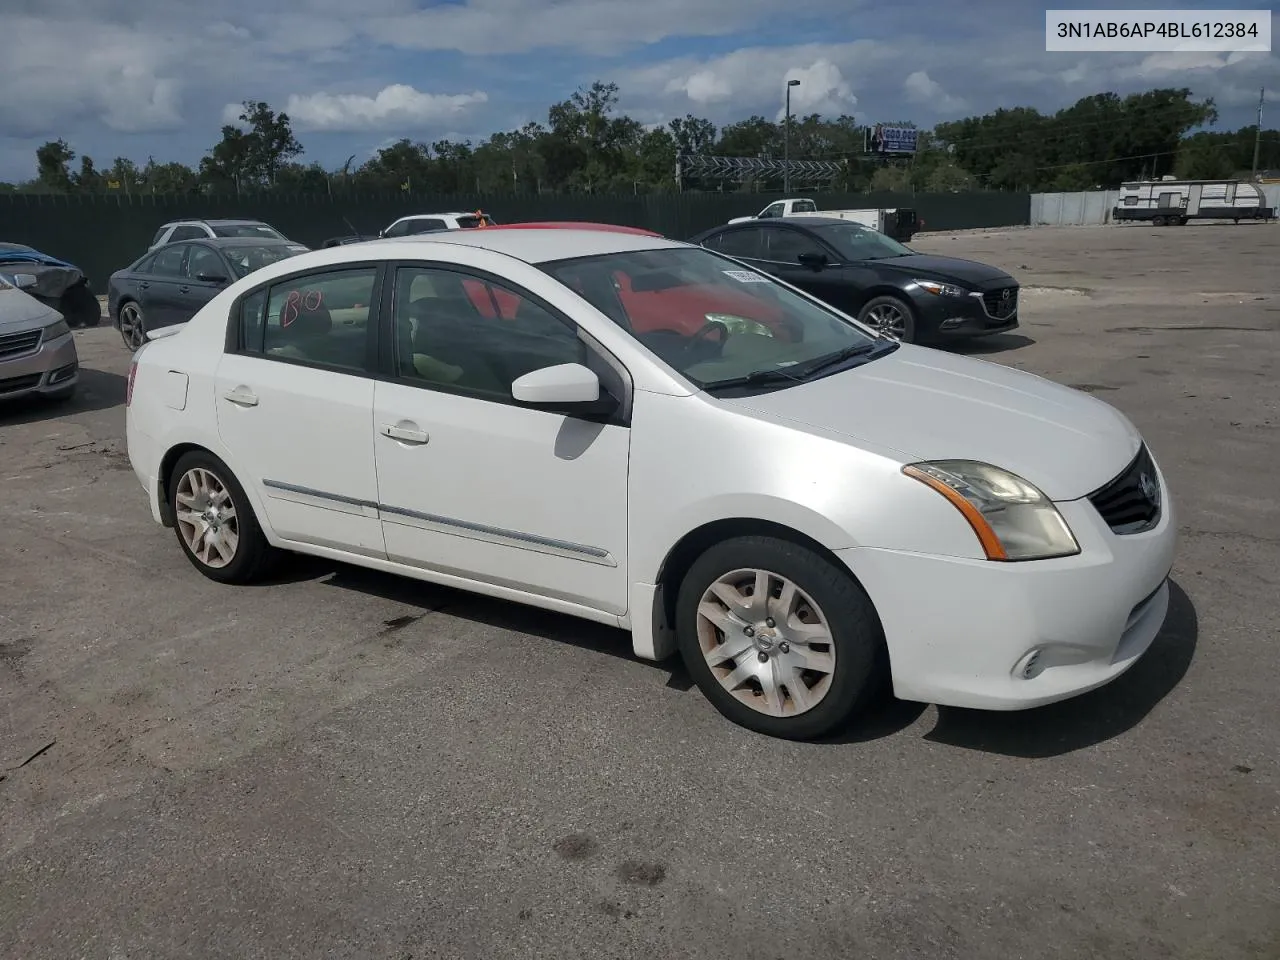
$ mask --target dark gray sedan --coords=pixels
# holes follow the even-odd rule
[[[185,322],[229,284],[264,266],[308,251],[304,245],[286,240],[235,237],[172,243],[150,252],[129,266],[111,275],[108,285],[108,311],[126,346],[132,351],[143,346],[148,331]]]

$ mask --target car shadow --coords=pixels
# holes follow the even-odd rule
[[[600,653],[661,670],[668,675],[667,686],[679,690],[691,690],[694,684],[677,655],[657,663],[637,657],[633,653],[629,634],[618,628],[516,602],[314,557],[296,555],[287,557],[275,575],[258,582],[262,586],[317,580],[325,585],[362,593],[421,610],[423,615],[438,612],[495,628],[530,635]],[[392,620],[383,626],[393,629],[405,624]]]
[[[1176,582],[1170,581],[1170,607],[1164,626],[1147,653],[1130,670],[1104,687],[1068,701],[1027,711],[1001,712],[939,707],[937,722],[923,740],[983,752],[1030,759],[1055,757],[1106,742],[1134,728],[1181,682],[1193,660],[1198,640],[1198,616],[1189,597]],[[259,587],[310,581],[378,597],[423,611],[416,616],[395,618],[382,625],[390,633],[427,614],[440,612],[495,628],[538,637],[656,669],[667,675],[666,687],[685,692],[696,686],[677,655],[656,663],[633,655],[629,635],[620,629],[514,602],[319,558],[295,555],[288,557],[275,576],[259,582]],[[816,742],[830,746],[866,743],[894,736],[915,725],[930,705],[893,698],[887,685],[876,700],[847,725]]]
[[[1022,334],[1008,333],[978,337],[941,344],[941,348],[951,352],[973,356],[980,356],[1013,351],[1035,344],[1035,340]]]
[[[1192,600],[1176,582],[1170,581],[1170,605],[1164,626],[1146,654],[1123,675],[1100,689],[1070,700],[1027,711],[1015,713],[939,708],[936,726],[923,738],[929,741],[993,754],[1030,759],[1055,757],[1106,742],[1136,727],[1182,680],[1193,661],[1198,641],[1198,617]]]
[[[79,413],[109,409],[124,404],[128,379],[122,375],[81,366],[79,372],[79,384],[72,398],[65,401],[56,401],[38,397],[26,396],[8,400],[0,400],[0,426],[30,423]]]

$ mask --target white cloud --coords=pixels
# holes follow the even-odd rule
[[[383,88],[374,96],[320,93],[290,96],[284,108],[298,132],[312,131],[343,132],[380,130],[405,130],[437,124],[443,120],[455,118],[469,108],[489,102],[487,94],[481,91],[453,95],[426,93],[404,84],[394,84]]]
[[[0,99],[0,131],[9,136],[55,135],[62,127],[97,121],[112,130],[129,133],[171,130],[182,126],[182,80],[166,71],[163,56],[137,47],[128,31],[75,20],[66,21],[53,28],[39,18],[18,16],[4,19],[5,53],[0,59],[0,87],[11,92]]]
[[[904,34],[887,41],[859,40],[843,43],[748,47],[712,57],[682,57],[620,72],[617,76],[628,110],[659,110],[678,115],[690,110],[722,124],[756,112],[771,115],[778,109],[784,77],[806,69],[812,81],[793,89],[793,105],[799,113],[811,108],[828,115],[847,112],[856,101],[858,119],[869,122],[913,118],[923,127],[971,112],[988,112],[1000,107],[1027,105],[1054,111],[1081,97],[1110,89],[1123,94],[1145,91],[1157,85],[1191,87],[1199,97],[1212,97],[1220,107],[1240,107],[1257,98],[1257,87],[1276,74],[1280,57],[1265,53],[1223,54],[1047,54],[1041,34],[1000,25],[989,30],[1000,34],[1001,58],[973,58],[972,46],[992,42],[980,36],[961,41]],[[808,107],[801,98],[803,90],[820,99],[824,89],[827,95],[821,107]],[[901,64],[927,62],[928,69],[911,70],[904,79]]]
[[[949,113],[963,110],[967,105],[962,99],[952,96],[936,81],[932,79],[926,71],[918,70],[908,75],[903,85],[906,98],[911,103],[929,106],[939,113]]]
[[[793,115],[817,113],[830,116],[852,113],[858,101],[840,69],[829,60],[823,58],[815,61],[807,67],[793,67],[787,70],[783,78],[784,85],[793,80],[799,81],[799,86],[791,88],[790,98]],[[779,110],[775,119],[782,120],[785,116],[785,94],[784,104]]]
[[[383,15],[365,15],[352,20],[369,39],[407,49],[450,50],[481,56],[553,48],[574,49],[597,55],[617,52],[674,37],[706,37],[731,36],[770,22],[794,22],[803,16],[849,16],[859,0],[791,0],[783,10],[774,0],[702,0],[697,4],[681,0],[548,0],[469,0],[462,4],[440,4]]]

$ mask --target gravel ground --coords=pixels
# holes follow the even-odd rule
[[[1272,958],[1280,957],[1280,715],[1274,690],[1280,557],[1278,354],[1280,227],[1230,224],[1164,228],[1058,228],[918,237],[917,248],[1001,264],[1027,285],[1021,330],[964,350],[1071,384],[1121,407],[1144,431],[1167,471],[1184,523],[1171,618],[1149,654],[1115,684],[1074,701],[1025,714],[991,714],[894,703],[828,744],[768,741],[725,723],[673,665],[636,662],[621,632],[358,569],[298,559],[272,586],[236,589],[213,585],[189,568],[170,532],[153,526],[124,449],[122,404],[128,355],[110,327],[78,333],[85,384],[70,406],[0,408],[0,958],[47,958],[591,958]]]

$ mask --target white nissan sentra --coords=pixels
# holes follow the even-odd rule
[[[132,360],[127,420],[129,454],[156,521],[172,528],[194,567],[217,582],[248,583],[284,550],[312,554],[575,615],[628,630],[636,656],[657,661],[678,651],[706,697],[729,719],[755,730],[792,739],[820,736],[859,710],[886,677],[900,699],[1010,711],[1058,701],[1105,685],[1146,652],[1166,618],[1177,522],[1160,468],[1129,419],[1096,398],[1017,370],[889,340],[807,295],[710,250],[633,232],[499,227],[317,250],[264,268],[226,287],[187,324],[157,331]]]

